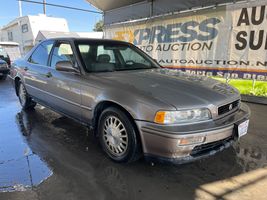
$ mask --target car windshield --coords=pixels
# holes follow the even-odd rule
[[[148,56],[135,46],[129,44],[111,43],[94,43],[78,42],[77,45],[79,51],[83,62],[87,72],[106,72],[126,70],[149,69],[153,68],[157,68],[160,66]]]

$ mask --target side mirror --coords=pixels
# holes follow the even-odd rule
[[[73,72],[78,73],[79,71],[78,69],[74,68],[73,64],[69,61],[58,61],[56,64],[55,70],[56,69],[58,71],[69,72]]]

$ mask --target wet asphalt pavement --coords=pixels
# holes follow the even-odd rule
[[[135,200],[144,199],[148,200],[167,199],[226,199],[240,197],[240,199],[249,199],[256,197],[260,199],[267,199],[265,192],[267,188],[267,184],[260,184],[260,181],[266,181],[267,174],[266,170],[267,162],[267,106],[253,104],[249,104],[252,113],[248,135],[244,136],[236,145],[207,159],[188,164],[177,166],[173,166],[161,164],[151,164],[143,160],[130,164],[117,164],[109,160],[102,152],[96,140],[85,127],[72,120],[57,114],[46,108],[37,105],[35,110],[28,112],[22,111],[10,81],[0,81],[0,199],[25,199],[29,200],[34,199],[76,200],[85,199],[120,199]],[[256,194],[246,192],[246,187],[252,187]],[[243,184],[246,174],[250,175],[246,184]],[[227,188],[222,191],[216,191],[220,188]],[[258,178],[256,173],[263,173]]]

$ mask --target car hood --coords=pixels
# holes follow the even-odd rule
[[[213,105],[217,106],[240,98],[239,92],[231,86],[207,77],[191,75],[180,71],[161,68],[157,69],[143,70],[121,71],[97,74],[103,80],[108,81],[111,87],[113,86],[126,90],[132,94],[134,99],[136,93],[145,94],[169,104],[177,108],[177,109]]]

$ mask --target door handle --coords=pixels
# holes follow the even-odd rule
[[[50,72],[49,71],[46,75],[47,79],[48,78],[52,77],[52,73]]]
[[[27,71],[30,69],[28,67],[24,67],[24,70]]]

